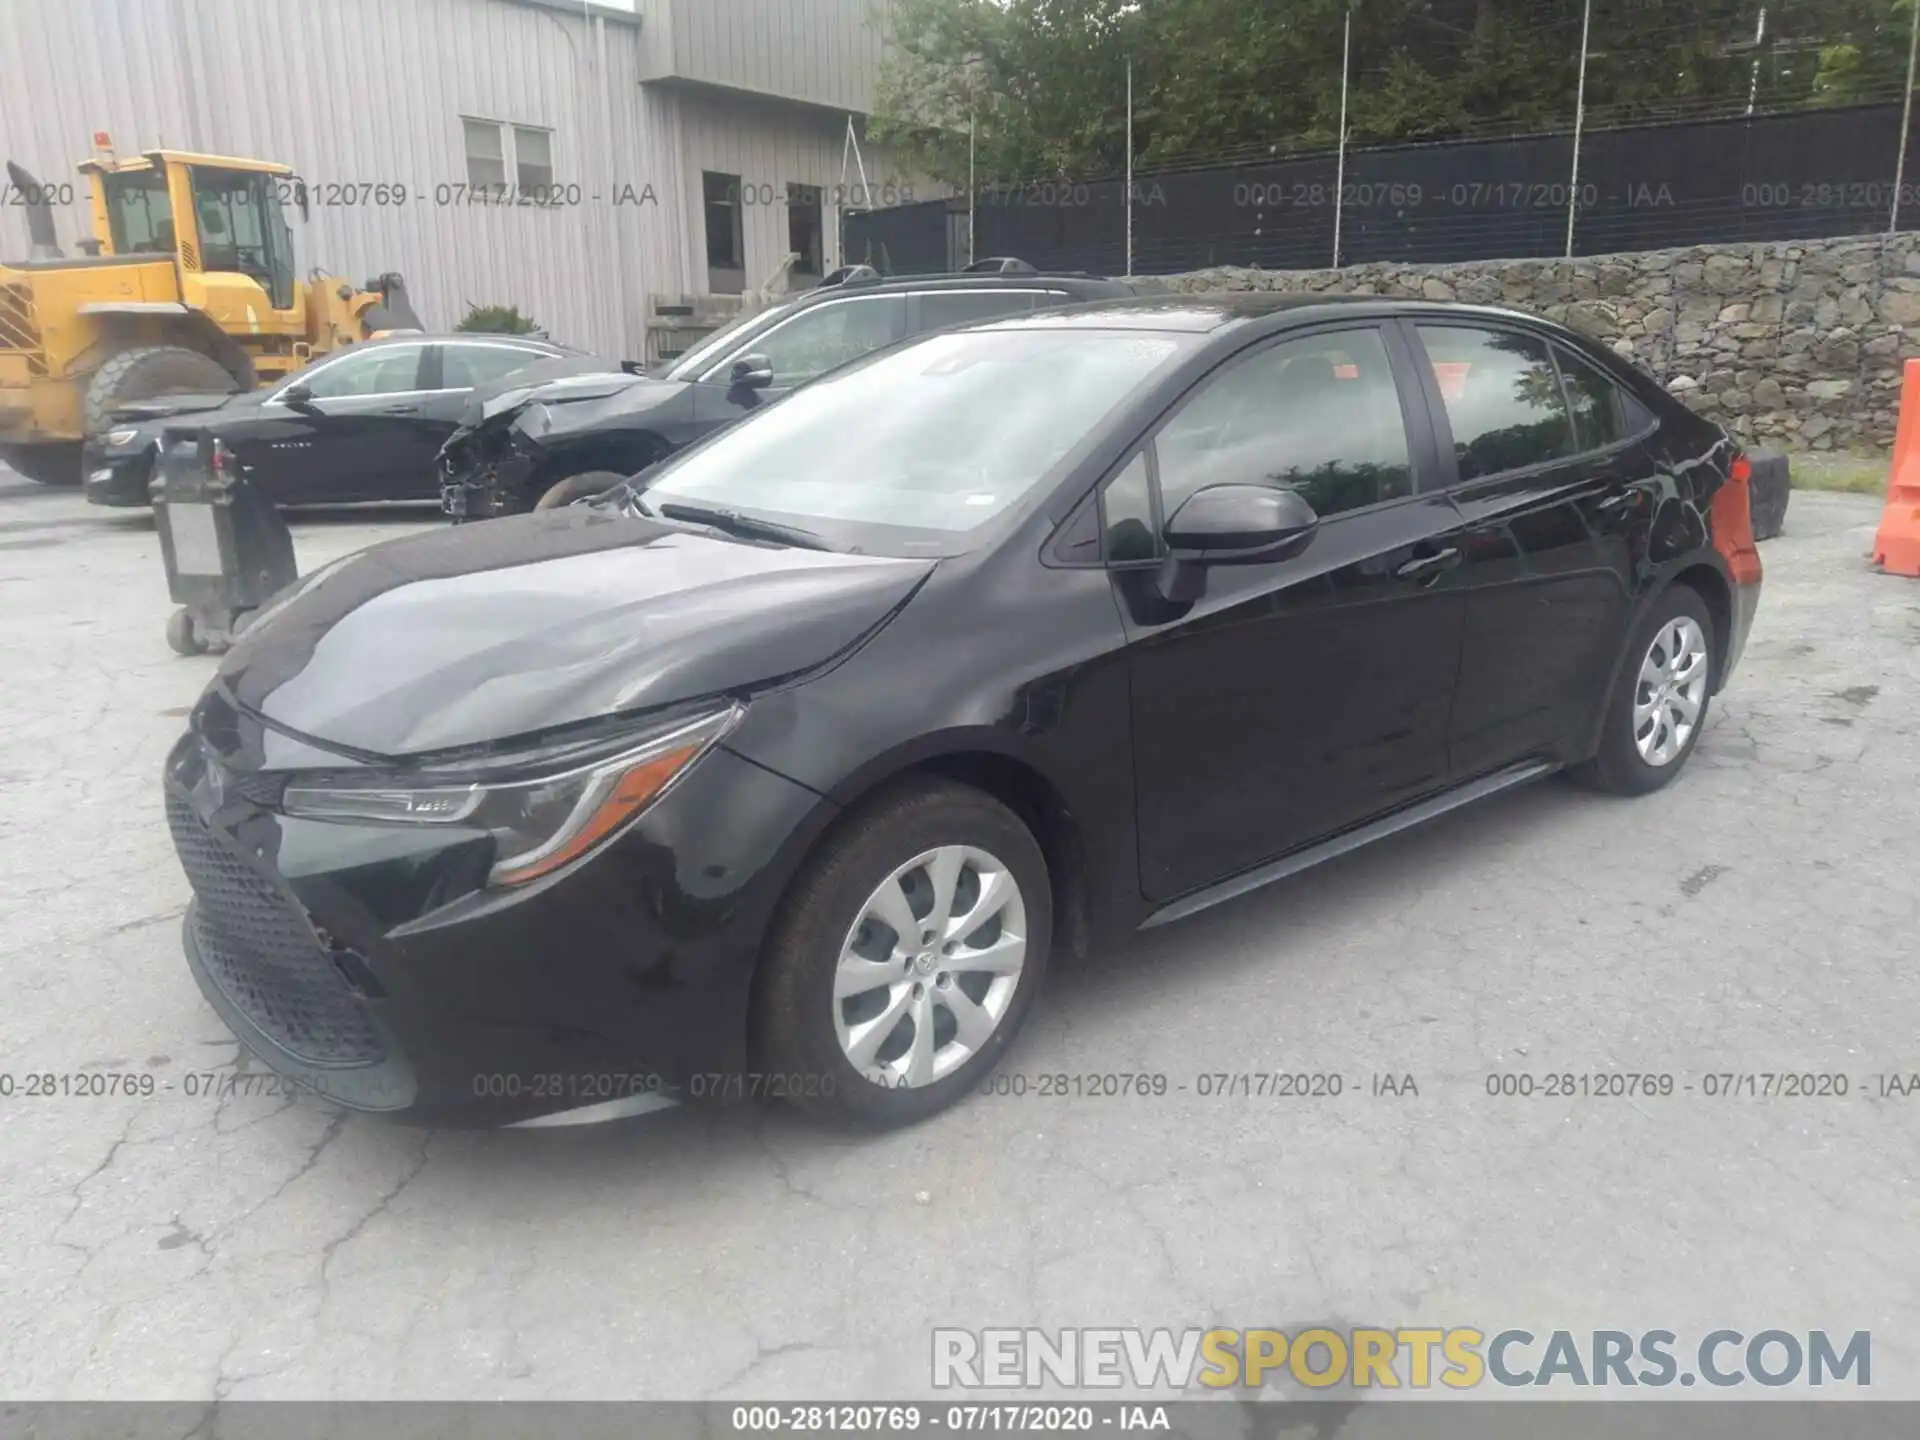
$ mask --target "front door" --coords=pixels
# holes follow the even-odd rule
[[[270,498],[281,504],[312,504],[395,498],[413,464],[423,400],[431,386],[427,366],[430,347],[423,343],[399,343],[358,348],[310,368],[286,383],[262,405],[259,417],[233,445]],[[284,396],[295,383],[307,389],[307,399],[291,402]]]
[[[1117,592],[1129,631],[1133,729],[1143,890],[1155,902],[1194,890],[1411,801],[1445,783],[1447,729],[1465,608],[1453,570],[1459,558],[1459,515],[1446,496],[1420,493],[1433,467],[1424,399],[1398,335],[1388,326],[1361,326],[1284,339],[1232,359],[1192,392],[1151,440],[1143,463],[1124,470],[1104,496]],[[1282,561],[1209,567],[1200,600],[1166,601],[1158,558],[1165,519],[1203,485],[1251,482],[1297,488],[1322,519],[1306,549]],[[1121,487],[1145,487],[1144,500]]]

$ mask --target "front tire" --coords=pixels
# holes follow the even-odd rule
[[[847,819],[802,869],[773,929],[756,1010],[757,1053],[780,1089],[817,1118],[875,1128],[913,1123],[955,1103],[994,1068],[1026,1017],[1045,971],[1052,928],[1052,887],[1041,848],[1019,818],[997,800],[973,787],[929,778],[885,792]]]
[[[73,441],[31,445],[13,445],[0,447],[0,461],[31,481],[51,487],[72,487],[81,484],[83,459],[81,446]]]
[[[1687,762],[1706,723],[1711,697],[1715,635],[1713,618],[1703,597],[1688,585],[1674,585],[1658,597],[1636,628],[1607,710],[1599,751],[1573,771],[1575,778],[1601,790],[1628,795],[1646,794],[1670,784]]]
[[[175,394],[232,393],[237,389],[233,376],[206,354],[179,346],[153,346],[128,349],[112,356],[95,371],[88,385],[85,400],[85,427],[88,437],[100,437],[113,428],[113,412],[124,403]]]
[[[629,477],[612,471],[595,470],[568,477],[551,486],[534,505],[535,512],[560,508],[603,493],[624,482]]]

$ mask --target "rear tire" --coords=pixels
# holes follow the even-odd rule
[[[91,376],[85,400],[85,427],[88,437],[99,437],[113,428],[113,411],[124,403],[175,394],[232,393],[238,389],[232,376],[210,356],[177,345],[130,348],[111,357]]]
[[[1646,794],[1670,784],[1684,766],[1707,722],[1713,682],[1714,622],[1705,600],[1691,586],[1674,585],[1657,597],[1632,634],[1608,707],[1599,748],[1594,756],[1571,770],[1574,779],[1605,792],[1629,795]]]
[[[29,480],[52,487],[78,486],[83,478],[81,445],[72,441],[57,443],[0,447],[0,463],[4,463]]]
[[[178,654],[184,656],[194,656],[204,653],[207,647],[200,635],[190,612],[184,608],[178,608],[170,615],[166,623],[165,632],[169,646]]]
[[[628,476],[606,470],[595,470],[568,477],[551,486],[534,505],[535,511],[545,511],[559,508],[602,493],[624,482]]]
[[[1052,928],[1052,891],[1043,853],[1015,813],[982,791],[948,781],[919,779],[886,791],[846,818],[802,868],[772,930],[755,1010],[756,1051],[774,1093],[786,1095],[817,1119],[878,1129],[919,1121],[954,1103],[993,1070],[1022,1024],[1044,976]]]

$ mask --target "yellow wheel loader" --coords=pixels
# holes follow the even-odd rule
[[[32,253],[22,261],[0,260],[0,460],[44,484],[78,484],[81,442],[108,429],[117,405],[184,393],[227,393],[271,382],[334,348],[394,331],[419,329],[399,275],[384,275],[358,288],[320,273],[297,279],[287,208],[307,213],[307,189],[284,164],[157,149],[135,158],[93,158],[77,167],[90,189],[93,234],[71,258],[58,249],[51,203],[65,187],[46,186],[10,161],[7,174],[27,213]]]

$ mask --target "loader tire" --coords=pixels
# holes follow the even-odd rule
[[[80,444],[71,442],[57,442],[45,444],[0,446],[0,465],[8,466],[29,480],[48,486],[63,487],[79,486],[82,479],[82,457]]]
[[[136,347],[113,355],[96,371],[89,382],[85,403],[85,429],[89,438],[105,435],[113,426],[113,411],[124,403],[174,394],[231,393],[238,389],[231,374],[206,354],[177,346]]]

